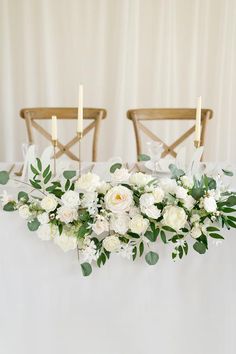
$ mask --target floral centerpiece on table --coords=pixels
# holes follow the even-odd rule
[[[75,171],[64,171],[62,180],[54,179],[49,165],[43,170],[41,161],[37,158],[37,166],[30,166],[35,177],[29,182],[34,189],[29,193],[23,191],[19,192],[17,200],[12,199],[5,193],[2,197],[3,210],[8,211],[18,210],[20,216],[26,220],[29,230],[35,231],[42,240],[51,241],[66,251],[77,249],[82,271],[85,276],[90,275],[94,262],[99,267],[105,264],[111,254],[115,253],[131,260],[144,256],[147,263],[152,266],[158,262],[159,256],[156,250],[159,241],[172,246],[172,259],[181,258],[188,253],[190,241],[193,240],[193,249],[202,255],[207,251],[209,237],[218,240],[224,239],[219,230],[224,227],[228,229],[236,227],[236,217],[232,215],[236,201],[236,195],[225,188],[219,176],[215,179],[204,174],[198,178],[186,174],[175,166],[170,164],[171,178],[156,178],[141,172],[131,173],[120,164],[113,165],[110,170],[111,178],[109,182],[101,181],[98,175],[90,173],[77,177]],[[3,170],[0,174],[0,184],[6,184],[9,179],[9,174]],[[228,171],[222,171],[229,176],[233,174]]]

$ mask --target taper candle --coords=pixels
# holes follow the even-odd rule
[[[78,105],[78,111],[77,128],[77,133],[83,133],[83,85],[80,84],[79,86],[79,90]]]
[[[52,131],[51,129],[51,135],[52,141],[56,141],[57,139],[57,118],[56,116],[52,116],[51,127]]]
[[[202,102],[201,97],[202,96],[198,97],[197,104],[196,114],[195,131],[195,140],[196,142],[200,142],[201,132],[201,104]]]

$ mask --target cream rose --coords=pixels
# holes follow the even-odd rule
[[[20,206],[18,210],[19,211],[19,215],[24,219],[28,219],[31,215],[31,213],[29,209],[29,206],[25,204],[25,205]]]
[[[104,198],[105,202],[106,208],[114,213],[119,213],[124,212],[129,210],[133,202],[133,196],[131,190],[123,186],[115,186],[108,191]]]
[[[187,220],[187,216],[185,212],[181,207],[175,206],[168,206],[164,208],[163,217],[163,223],[168,226],[172,228],[177,231],[185,226]]]
[[[62,234],[55,237],[54,239],[54,243],[60,247],[64,252],[68,252],[67,251],[76,249],[77,245],[77,241],[76,237],[70,236],[65,235],[67,234],[62,233]]]
[[[192,196],[188,195],[187,195],[183,202],[184,207],[189,210],[191,210],[194,206],[196,202],[196,201]]]
[[[42,208],[43,209],[47,212],[50,212],[56,209],[58,203],[55,198],[54,196],[50,195],[47,196],[42,199],[40,204]]]
[[[216,200],[211,196],[209,197],[205,197],[203,200],[203,204],[204,208],[208,213],[212,213],[216,212],[217,208]]]
[[[160,217],[161,213],[160,211],[155,205],[151,205],[151,206],[143,208],[141,208],[142,213],[146,215],[151,218],[156,219],[158,219]]]
[[[90,172],[87,172],[89,173],[83,175],[77,180],[75,184],[75,188],[82,191],[92,192],[96,190],[100,183],[100,177],[97,175]]]
[[[94,224],[93,223],[92,229],[95,234],[98,235],[102,234],[104,232],[108,232],[109,230],[109,223],[104,217],[100,216],[99,216]]]
[[[149,225],[149,221],[141,215],[140,214],[136,214],[130,221],[129,223],[129,227],[132,232],[140,235],[145,233]]]
[[[37,231],[37,234],[40,239],[45,240],[50,240],[57,236],[58,232],[58,229],[56,225],[52,224],[43,224],[45,225],[40,225]]]
[[[145,193],[141,195],[140,200],[139,199],[141,209],[144,208],[146,208],[154,204],[155,203],[155,199],[153,194],[151,193]]]
[[[163,189],[159,187],[156,187],[153,191],[153,193],[152,191],[154,197],[155,203],[161,203],[163,200],[165,196],[165,193]]]
[[[129,179],[130,184],[134,185],[138,187],[143,187],[149,183],[152,179],[152,176],[145,174],[141,172],[137,172],[139,173],[134,173]]]
[[[184,188],[180,186],[177,186],[175,192],[177,198],[180,199],[185,199],[187,196],[187,190]]]
[[[62,203],[66,206],[72,208],[77,208],[79,206],[80,202],[80,198],[79,193],[70,190],[70,191],[65,192],[65,193],[61,198]]]
[[[57,211],[57,219],[58,219],[63,222],[67,224],[71,222],[72,222],[78,218],[78,213],[76,209],[67,207],[68,206],[61,206]]]
[[[106,194],[107,192],[111,187],[112,186],[108,183],[103,181],[104,182],[102,182],[97,186],[96,191],[100,194]]]
[[[121,243],[118,237],[114,235],[110,236],[107,236],[103,241],[103,247],[109,252],[115,252],[119,251],[120,247],[121,247]]]
[[[123,168],[119,168],[121,169],[116,169],[114,173],[111,174],[111,180],[113,184],[120,183],[122,183],[127,182],[130,176],[130,174],[127,169]]]
[[[111,216],[110,225],[110,229],[121,235],[125,235],[129,228],[129,224],[130,218],[126,213],[122,213],[120,214],[114,214]]]

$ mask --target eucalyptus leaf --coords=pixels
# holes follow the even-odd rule
[[[81,264],[81,266],[82,272],[84,276],[88,276],[92,273],[92,269],[91,265],[87,262],[85,262]]]
[[[76,176],[76,171],[64,171],[63,174],[64,178],[67,179],[71,179]]]
[[[232,177],[234,175],[233,172],[228,170],[222,169],[223,173],[228,176]]]
[[[184,175],[185,174],[183,170],[177,168],[176,165],[172,164],[169,165],[169,170],[171,171],[172,177],[173,178],[178,178]]]
[[[158,262],[159,258],[159,255],[155,252],[151,251],[149,252],[145,255],[145,259],[148,264],[150,265],[154,265]]]
[[[150,156],[149,156],[145,154],[139,154],[138,157],[138,161],[149,161],[151,159]]]
[[[37,218],[33,219],[33,220],[28,222],[27,225],[29,230],[31,231],[35,231],[39,228],[40,224]]]
[[[15,211],[15,202],[11,202],[11,201],[7,203],[3,206],[3,210],[6,211]]]
[[[121,163],[117,163],[113,164],[110,168],[110,172],[113,173],[118,169],[119,169],[123,166],[122,165]]]
[[[8,183],[7,182],[9,181],[9,173],[6,171],[0,171],[0,184],[4,185]]]
[[[205,244],[197,241],[198,242],[195,242],[193,246],[194,250],[200,254],[204,254],[205,253],[207,248],[206,248]]]
[[[150,231],[146,231],[144,235],[144,236],[150,240],[151,242],[155,242],[157,238],[157,234],[153,233],[155,232]]]
[[[27,202],[29,199],[29,197],[27,193],[23,191],[20,191],[18,194],[18,201],[20,201]]]

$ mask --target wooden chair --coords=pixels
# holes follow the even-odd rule
[[[195,120],[196,114],[196,109],[192,109],[170,108],[162,108],[158,109],[135,109],[127,111],[127,115],[128,119],[132,120],[134,128],[136,140],[136,145],[137,155],[142,154],[142,149],[140,131],[141,131],[153,140],[162,143],[164,150],[162,154],[162,158],[169,154],[174,157],[178,154],[175,152],[175,148],[191,135],[195,130],[195,124],[183,134],[174,142],[172,144],[168,145],[165,143],[141,122],[143,121],[174,120],[178,120],[182,121],[187,120]],[[205,139],[206,127],[208,120],[212,118],[214,112],[210,109],[202,109],[201,112],[201,137],[200,146],[204,145]]]
[[[20,117],[25,119],[28,137],[29,145],[34,143],[32,128],[34,128],[48,140],[51,141],[51,133],[49,133],[36,121],[51,120],[52,115],[56,115],[58,120],[68,120],[77,119],[78,112],[78,108],[25,108],[20,110]],[[101,122],[106,116],[106,110],[98,108],[84,108],[83,112],[85,120],[89,120],[92,121],[88,126],[84,128],[83,135],[84,137],[90,131],[94,128],[93,140],[92,149],[92,161],[97,161],[97,151],[98,139]],[[75,137],[71,140],[65,145],[58,141],[57,146],[59,150],[54,157],[58,158],[64,154],[70,158],[79,162],[79,158],[70,150],[73,145],[77,143],[79,140],[75,132]]]

